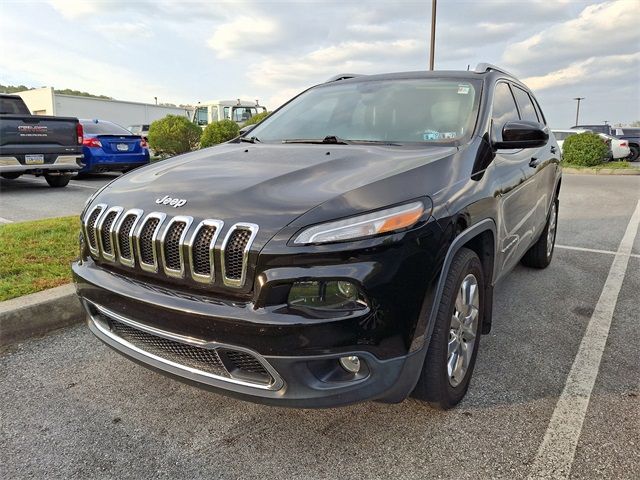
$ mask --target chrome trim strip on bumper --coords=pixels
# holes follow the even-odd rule
[[[77,163],[77,160],[84,158],[82,154],[78,154],[74,155],[59,155],[53,163],[44,164],[35,164],[29,165],[20,163],[16,156],[0,156],[0,173],[5,172],[13,172],[37,170],[79,170],[83,167]]]
[[[113,347],[139,360],[152,366],[179,376],[206,384],[223,388],[229,388],[225,383],[238,385],[262,390],[277,391],[284,387],[284,381],[274,368],[256,352],[242,347],[215,342],[207,342],[194,338],[171,333],[148,326],[114,312],[107,308],[83,299],[83,303],[88,314],[89,326],[93,333]],[[224,377],[171,361],[146,351],[115,335],[103,321],[90,313],[89,305],[94,307],[99,313],[116,321],[155,336],[181,343],[207,349],[216,349],[221,348],[244,352],[254,357],[261,364],[274,380],[271,384],[267,385],[229,377]]]

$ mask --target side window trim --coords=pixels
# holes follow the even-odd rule
[[[516,107],[516,111],[518,114],[518,118],[521,119],[521,116],[517,102],[513,93],[511,83],[503,79],[499,79],[494,86],[494,93],[499,84],[505,84],[509,90],[513,103]],[[495,100],[495,92],[494,97],[491,104],[490,131],[490,138],[492,141],[494,140],[492,131],[493,129],[494,114]]]

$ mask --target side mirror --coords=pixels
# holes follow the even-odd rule
[[[541,147],[547,144],[549,137],[548,129],[536,122],[521,120],[506,122],[502,130],[502,141],[493,142],[496,149],[516,149]]]
[[[253,124],[241,128],[239,131],[239,135],[241,136],[248,133],[249,132],[255,127],[255,124]]]

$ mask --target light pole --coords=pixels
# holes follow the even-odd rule
[[[575,99],[577,102],[576,117],[575,124],[576,126],[579,125],[579,118],[580,102],[586,98],[584,97],[574,97],[574,101]]]
[[[435,45],[436,18],[436,10],[437,0],[432,0],[431,26],[431,36],[430,51],[429,66],[429,70],[434,70]]]
[[[158,103],[157,96],[154,96],[156,106]]]

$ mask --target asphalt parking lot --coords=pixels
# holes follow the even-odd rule
[[[67,187],[56,189],[49,187],[44,178],[30,175],[24,175],[15,180],[7,180],[0,177],[0,224],[80,214],[86,200],[90,195],[104,185],[120,175],[118,172],[92,175],[79,179],[72,179]]]
[[[82,324],[8,348],[0,355],[1,394],[0,477],[5,478],[209,478],[233,479],[426,478],[640,478],[640,317],[637,306],[640,289],[640,236],[635,223],[640,215],[640,177],[564,175],[557,247],[552,265],[542,272],[518,266],[496,290],[493,332],[482,338],[478,361],[468,396],[458,408],[444,413],[411,399],[395,406],[371,402],[333,410],[293,410],[246,403],[184,385],[129,362],[101,344]],[[584,376],[594,379],[591,390]]]

